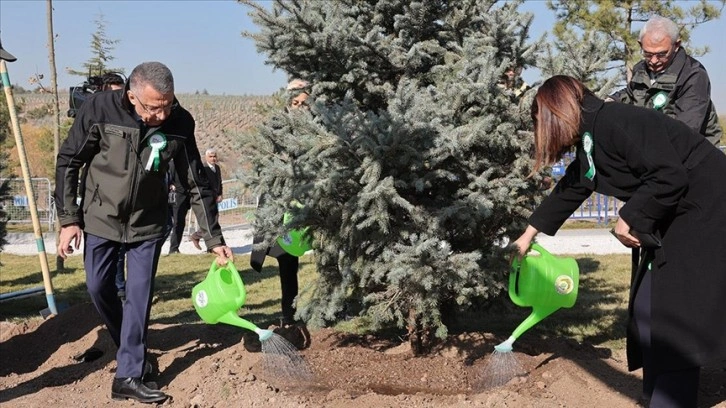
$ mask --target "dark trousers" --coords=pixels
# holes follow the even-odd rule
[[[190,208],[190,198],[189,194],[176,192],[175,195],[176,196],[173,208],[172,220],[173,224],[170,241],[170,246],[169,253],[179,252],[179,247],[184,233],[186,216]]]
[[[118,346],[116,378],[142,377],[146,355],[146,341],[149,317],[157,267],[163,241],[161,237],[147,241],[125,244],[127,260],[126,301],[122,303],[118,297],[115,282],[119,252],[122,243],[108,240],[89,234],[85,234],[84,259],[87,286],[91,299],[105,324],[114,342]]]
[[[119,249],[119,257],[117,263],[117,272],[115,280],[116,285],[118,292],[125,292],[125,267],[126,249],[125,244],[122,244]],[[169,205],[168,212],[167,225],[165,231],[162,241],[162,243],[165,242],[170,235],[172,230],[173,224],[173,207]]]
[[[634,300],[634,318],[637,324],[643,356],[643,387],[644,397],[650,400],[649,406],[660,408],[688,408],[697,406],[697,398],[699,383],[700,367],[695,367],[674,371],[665,371],[654,368],[654,358],[651,346],[651,300],[652,274],[657,272],[646,270]]]
[[[254,270],[261,272],[266,257],[269,256],[276,258],[278,262],[281,287],[281,296],[282,317],[283,323],[293,323],[296,310],[294,306],[294,301],[298,294],[298,276],[299,258],[289,254],[282,249],[279,245],[274,244],[266,249],[253,250],[250,259],[250,264]],[[263,236],[253,236],[253,245],[263,241]]]
[[[295,299],[298,294],[298,276],[299,258],[286,253],[277,257],[278,262],[281,287],[281,303],[283,319],[283,323],[293,323],[296,310],[293,304]]]

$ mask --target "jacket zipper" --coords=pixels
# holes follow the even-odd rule
[[[128,197],[127,206],[125,212],[128,216],[128,219],[125,220],[123,228],[122,242],[127,243],[128,237],[128,228],[130,220],[132,214],[133,204],[135,200],[137,187],[138,177],[139,160],[141,160],[141,157],[137,157],[137,160],[131,160],[131,184]],[[131,136],[129,139],[129,144],[127,148],[131,148],[131,143],[134,143]],[[140,155],[138,145],[135,149],[135,154]],[[139,134],[141,133],[139,130]]]

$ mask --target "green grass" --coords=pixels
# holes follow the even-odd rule
[[[580,271],[580,284],[577,302],[572,309],[561,309],[528,331],[528,336],[561,336],[617,349],[624,347],[624,335],[630,274],[630,255],[576,255]],[[192,287],[204,279],[213,259],[211,255],[171,255],[160,258],[151,317],[153,322],[169,324],[200,321],[190,300]],[[234,261],[243,278],[247,291],[247,299],[241,313],[244,318],[262,327],[277,321],[280,311],[280,286],[277,265],[274,258],[268,258],[262,273],[257,273],[249,267],[249,255],[237,255]],[[473,308],[469,312],[457,314],[456,320],[449,323],[449,333],[464,331],[485,331],[506,336],[530,313],[530,309],[515,307],[504,293],[500,301]],[[44,285],[38,257],[1,254],[0,259],[2,263],[0,275],[0,294]],[[85,276],[79,255],[65,261],[66,270],[61,272],[52,271],[55,303],[73,305],[90,301],[85,286]],[[39,312],[48,306],[42,293],[31,297],[0,302],[0,319],[15,321],[41,318]],[[299,273],[301,294],[306,295],[305,287],[310,285],[316,277],[313,256],[303,256],[301,260],[301,268]],[[354,319],[337,324],[337,330],[360,333],[368,330],[364,319]],[[394,330],[400,335],[404,331]]]
[[[200,321],[191,303],[191,289],[204,279],[214,258],[210,255],[191,255],[175,254],[161,257],[155,284],[155,292],[151,314],[151,320],[166,323]],[[249,267],[249,255],[237,255],[235,259],[235,263],[244,281],[247,292],[246,304],[241,312],[245,318],[260,326],[278,321],[280,312],[280,285],[277,264],[274,258],[268,258],[260,274]],[[43,286],[43,279],[38,256],[19,256],[7,254],[0,254],[0,293],[6,293]],[[90,301],[85,284],[85,273],[83,269],[81,256],[74,256],[65,260],[65,271],[50,270],[55,301],[58,306],[64,304],[73,305]],[[47,307],[46,296],[42,292],[34,296],[0,302],[0,320],[8,320],[15,321],[40,318],[40,311]],[[314,264],[311,256],[301,257],[299,277],[301,289],[314,279]],[[48,260],[52,270],[55,265],[54,258]]]

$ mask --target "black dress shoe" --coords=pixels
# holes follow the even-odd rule
[[[114,378],[112,385],[112,399],[117,400],[133,399],[142,403],[157,403],[165,401],[169,396],[161,391],[152,389],[145,385],[140,378]]]

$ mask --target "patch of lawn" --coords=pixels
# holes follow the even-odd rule
[[[577,302],[571,309],[560,309],[529,330],[527,336],[563,336],[593,344],[616,348],[623,348],[630,274],[630,255],[574,255],[580,269],[580,284]],[[192,287],[204,279],[214,258],[210,255],[192,255],[176,254],[162,257],[159,264],[151,313],[152,323],[171,324],[200,321],[191,301]],[[249,268],[249,255],[237,255],[234,262],[241,275],[247,291],[246,302],[239,315],[261,327],[278,322],[280,315],[280,283],[276,259],[268,258],[261,274]],[[529,314],[531,309],[514,306],[505,292],[498,300],[457,315],[455,319],[448,323],[450,333],[461,331],[485,331],[507,337]],[[1,254],[0,293],[5,293],[44,286],[38,257]],[[51,271],[56,304],[60,306],[89,302],[81,256],[74,256],[65,261],[66,271]],[[15,321],[41,318],[39,311],[47,307],[46,298],[43,291],[38,295],[0,302],[0,319]],[[305,288],[312,284],[317,275],[312,254],[301,258],[299,276],[302,298],[306,296]],[[337,330],[362,333],[368,331],[365,319],[353,318],[336,325]]]

